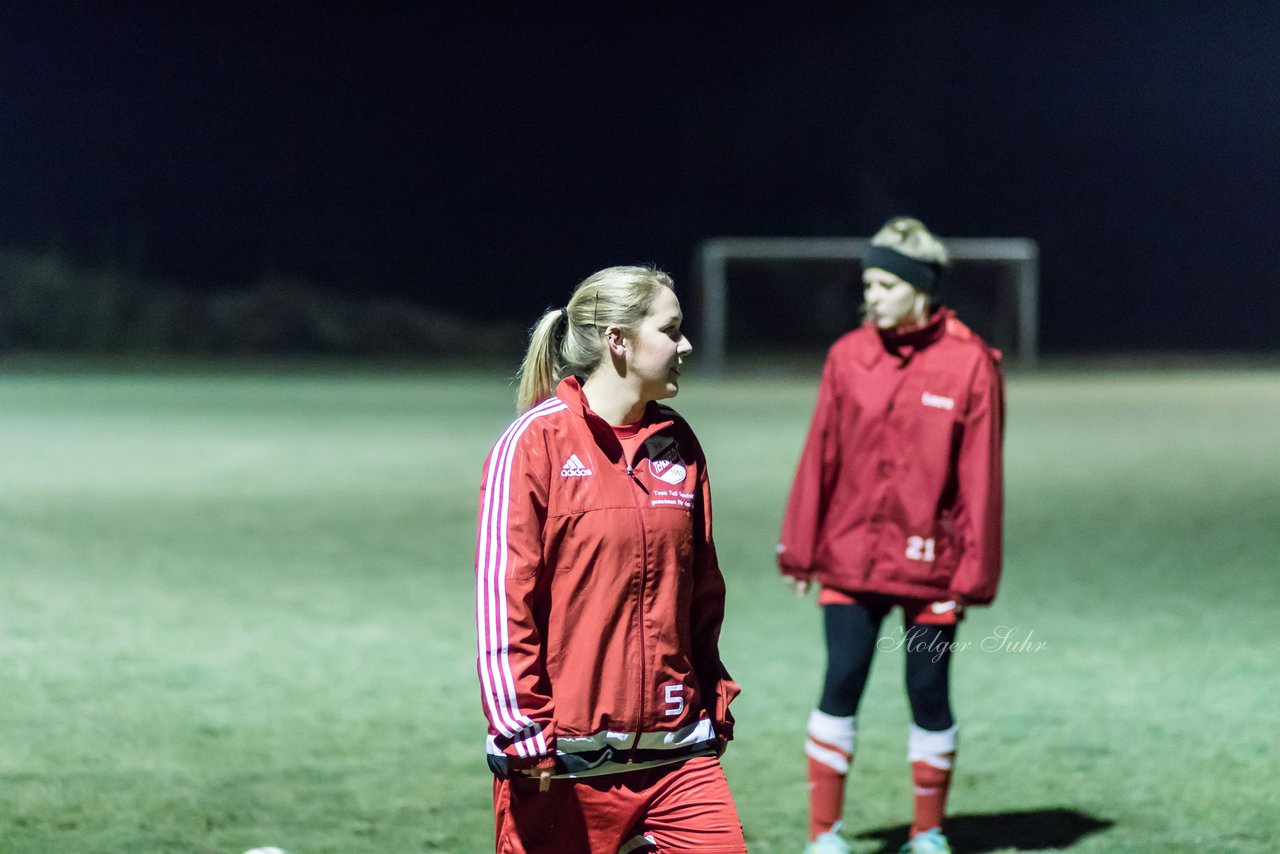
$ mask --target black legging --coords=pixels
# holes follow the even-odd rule
[[[856,714],[870,670],[880,626],[891,605],[873,601],[869,604],[823,606],[828,661],[819,710],[829,715],[843,717]],[[915,724],[925,730],[934,731],[946,730],[954,725],[949,700],[949,664],[957,627],[911,624],[905,626],[906,688]]]

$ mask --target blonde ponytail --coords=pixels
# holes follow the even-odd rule
[[[548,310],[531,330],[529,347],[518,374],[517,411],[522,414],[552,395],[561,378],[572,375],[586,377],[601,363],[605,353],[603,333],[610,326],[617,326],[628,333],[634,332],[646,316],[653,301],[662,288],[673,289],[673,282],[667,274],[652,267],[618,266],[596,272],[578,285],[566,308]],[[565,325],[563,334],[557,335],[560,323]]]
[[[522,414],[552,395],[559,376],[559,366],[557,362],[556,328],[566,311],[558,308],[547,311],[536,323],[531,332],[528,350],[518,373],[517,412]]]

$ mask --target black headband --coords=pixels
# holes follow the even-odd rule
[[[862,267],[864,271],[871,268],[879,268],[896,275],[920,291],[931,292],[935,289],[941,277],[941,266],[913,259],[889,247],[881,246],[870,246],[862,260]]]

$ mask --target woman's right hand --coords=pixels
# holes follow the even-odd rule
[[[796,598],[804,598],[811,586],[809,579],[802,579],[788,576],[784,577],[784,581],[792,590]]]
[[[520,774],[538,781],[540,793],[549,791],[551,780],[556,770],[554,757],[549,755],[533,757],[513,758],[508,759],[512,774]]]

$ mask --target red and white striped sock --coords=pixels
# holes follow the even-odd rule
[[[814,709],[809,718],[805,748],[808,759],[808,771],[810,810],[809,840],[814,840],[819,834],[829,831],[842,817],[846,776],[852,763],[856,736],[856,716],[836,717]]]
[[[909,754],[914,790],[914,818],[910,833],[912,837],[942,824],[956,749],[958,729],[953,725],[950,729],[942,731],[928,731],[912,725],[909,737]]]

